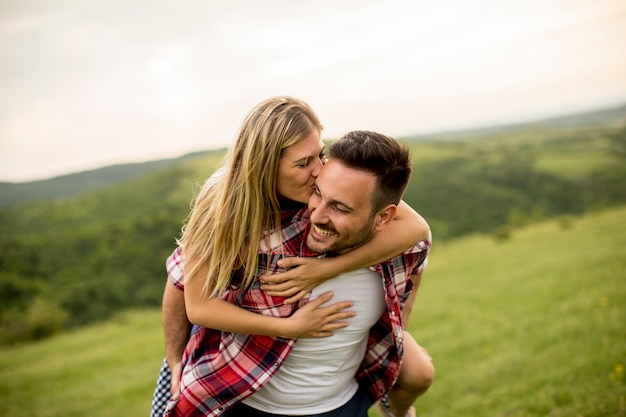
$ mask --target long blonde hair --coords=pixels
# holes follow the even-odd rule
[[[280,208],[277,193],[276,180],[280,158],[283,150],[308,136],[316,129],[320,133],[323,127],[314,111],[305,102],[286,96],[269,98],[260,103],[249,112],[243,122],[234,146],[229,150],[219,170],[207,180],[197,196],[179,242],[183,247],[185,263],[192,261],[190,270],[186,271],[185,280],[204,278],[203,295],[207,297],[219,297],[230,285],[233,270],[244,266],[242,285],[245,289],[253,283],[258,265],[257,249],[263,232],[272,228],[280,229]],[[207,266],[207,276],[199,277],[198,272],[203,266]]]

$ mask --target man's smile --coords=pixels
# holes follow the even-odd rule
[[[331,230],[323,229],[316,225],[312,225],[312,227],[315,233],[323,237],[327,237],[332,236],[336,234],[335,232]]]

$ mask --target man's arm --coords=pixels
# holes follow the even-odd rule
[[[162,317],[164,330],[166,357],[172,376],[172,381],[171,390],[173,399],[177,399],[179,395],[179,384],[181,369],[182,356],[188,340],[192,326],[187,317],[185,306],[184,292],[179,289],[168,279],[165,288],[162,301]]]
[[[420,271],[419,273],[411,275],[410,278],[413,284],[413,288],[406,302],[402,311],[402,325],[406,330],[411,313],[412,309],[419,287],[421,283],[423,271]]]

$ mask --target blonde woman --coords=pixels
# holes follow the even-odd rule
[[[289,97],[274,97],[260,103],[245,117],[235,144],[228,153],[221,168],[207,181],[197,197],[180,241],[184,258],[184,303],[189,321],[202,327],[235,333],[293,338],[330,336],[334,330],[347,325],[344,320],[353,314],[345,310],[350,304],[348,300],[321,308],[332,296],[327,293],[310,302],[288,317],[275,317],[246,310],[236,305],[228,296],[230,288],[248,288],[259,283],[259,276],[272,272],[259,265],[258,247],[269,230],[278,230],[290,220],[289,216],[305,205],[313,191],[314,181],[325,162],[324,145],[320,137],[322,126],[315,114],[305,102]],[[408,205],[401,203],[398,217],[388,229],[361,247],[345,255],[325,259],[307,258],[298,261],[299,266],[280,275],[282,283],[273,287],[275,296],[292,296],[289,302],[297,300],[318,284],[343,272],[378,263],[394,256],[419,241],[420,217]],[[176,399],[182,352],[180,337],[168,337],[168,327],[180,330],[186,326],[175,324],[184,314],[169,314],[164,297],[164,321],[166,330],[167,360],[174,371],[172,390]],[[182,268],[181,254],[175,251],[169,263]],[[178,301],[171,304],[181,306],[179,290]],[[177,274],[181,285],[183,274]]]

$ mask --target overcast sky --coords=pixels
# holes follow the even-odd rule
[[[311,103],[326,127],[323,137],[330,139],[354,129],[376,130],[396,137],[527,120],[626,102],[626,0],[409,0],[405,1],[277,0],[176,0],[0,0],[0,181],[28,181],[120,163],[178,156],[188,152],[230,146],[245,114],[258,102],[272,95],[292,95]]]

